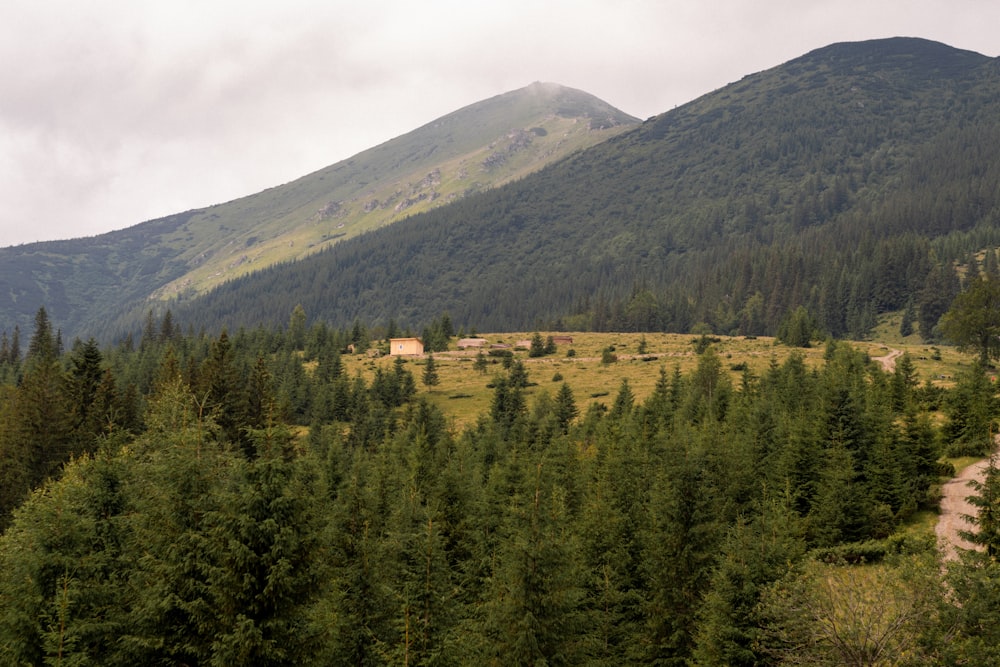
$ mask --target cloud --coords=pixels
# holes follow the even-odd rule
[[[973,50],[995,49],[994,26],[1000,23],[1000,6],[975,0],[954,0],[943,10],[930,0],[873,2],[863,1],[718,0],[712,4],[693,0],[510,0],[502,4],[444,0],[308,1],[122,2],[118,0],[13,0],[0,5],[0,224],[0,245],[89,235],[256,192],[341,160],[468,104],[542,79],[580,88],[644,119],[750,74],[833,42],[907,34],[926,37]]]

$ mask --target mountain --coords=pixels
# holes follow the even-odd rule
[[[181,213],[95,237],[0,248],[0,321],[3,329],[29,326],[39,306],[44,305],[66,335],[109,335],[115,321],[132,321],[162,300],[187,300],[219,284],[278,262],[290,262],[366,232],[517,179],[574,152],[605,140],[639,121],[584,92],[549,83],[535,83],[458,110],[409,133],[292,182],[232,202]]]
[[[690,331],[747,334],[775,333],[789,313],[802,306],[817,326],[835,335],[864,336],[880,313],[909,307],[916,313],[926,338],[959,286],[954,268],[978,252],[984,267],[996,267],[995,254],[981,254],[1000,243],[1000,60],[921,39],[895,38],[828,46],[715,91],[523,179],[329,248],[301,262],[275,267],[225,285],[179,310],[181,320],[211,327],[283,322],[297,302],[314,318],[348,326],[353,320],[418,327],[447,311],[454,325],[485,330],[546,328]]]

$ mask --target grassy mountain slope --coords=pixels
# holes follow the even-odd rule
[[[336,246],[304,261],[228,283],[183,311],[185,320],[232,327],[284,319],[297,302],[312,316],[345,325],[356,318],[418,326],[446,310],[457,324],[488,330],[515,330],[539,327],[687,330],[701,321],[720,333],[774,333],[787,311],[804,304],[832,334],[864,334],[880,312],[901,308],[912,298],[927,299],[941,263],[1000,240],[1000,61],[921,39],[897,38],[828,46],[725,87],[522,180]]]
[[[124,313],[143,313],[152,299],[188,299],[224,281],[276,263],[297,260],[330,245],[523,176],[563,156],[611,137],[638,121],[584,92],[546,83],[539,83],[474,104],[390,141],[290,183],[224,204],[171,216],[93,238],[41,243],[0,249],[0,307],[0,321],[25,327],[41,304],[67,332],[94,331]]]

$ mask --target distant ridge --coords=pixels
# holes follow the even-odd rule
[[[359,320],[416,327],[447,311],[456,325],[485,330],[565,329],[695,331],[748,335],[773,334],[799,306],[821,330],[836,336],[864,337],[882,313],[912,307],[927,339],[960,283],[953,267],[1000,244],[1000,70],[998,60],[914,37],[830,45],[715,91],[523,179],[329,249],[314,257],[227,284],[179,311],[182,319],[213,327],[270,324],[299,302],[311,317],[341,325]]]
[[[0,328],[29,327],[35,311],[42,304],[67,335],[114,335],[114,321],[132,321],[165,300],[187,301],[215,285],[280,262],[292,262],[347,239],[524,176],[574,152],[600,142],[639,122],[588,93],[551,83],[536,83],[465,107],[403,135],[289,183],[223,204],[180,213],[95,237],[0,248],[0,322]]]

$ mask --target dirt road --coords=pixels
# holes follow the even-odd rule
[[[891,373],[895,371],[895,360],[904,353],[901,350],[891,349],[888,354],[880,357],[873,357],[871,361],[879,362],[885,371]]]
[[[939,518],[935,530],[939,547],[945,560],[957,559],[957,547],[965,549],[979,549],[976,545],[958,535],[960,531],[969,531],[975,526],[964,517],[975,514],[977,508],[968,501],[968,497],[976,492],[969,484],[970,480],[983,481],[990,460],[986,459],[966,467],[954,478],[945,483],[942,489]]]

